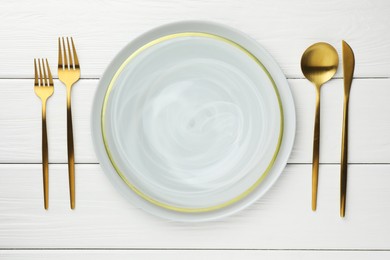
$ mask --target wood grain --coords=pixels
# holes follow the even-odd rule
[[[382,0],[309,1],[205,0],[115,0],[69,0],[65,2],[60,0],[20,1],[2,0],[0,16],[0,259],[154,259],[312,259],[389,259],[390,245],[390,190],[387,185],[390,181],[390,81],[390,1]],[[128,43],[144,32],[163,24],[183,20],[206,20],[231,26],[251,36],[270,52],[288,78],[296,105],[297,119],[296,140],[288,166],[272,190],[251,207],[234,216],[215,222],[191,225],[163,220],[150,216],[123,199],[109,182],[97,162],[91,138],[90,119],[92,101],[99,79],[114,56]],[[342,79],[333,80],[322,89],[321,132],[321,158],[319,188],[318,211],[314,214],[310,209],[311,158],[314,111],[314,88],[304,79],[299,66],[301,55],[308,46],[319,41],[330,42],[341,53],[341,42],[344,38],[355,51],[356,65],[350,104],[349,174],[346,219],[339,218],[339,171],[342,111]],[[55,81],[55,93],[48,103],[48,125],[50,158],[50,211],[43,210],[40,146],[40,103],[32,90],[33,58],[47,57],[54,73],[57,60],[57,40],[58,36],[73,36],[78,50],[83,80],[77,83],[73,92],[73,110],[75,139],[77,200],[78,204],[76,211],[70,211],[66,159],[66,128],[65,89],[59,82]],[[342,78],[342,68],[335,75]]]
[[[349,163],[390,163],[390,106],[388,100],[390,93],[390,79],[354,79],[352,87],[350,101]],[[0,163],[39,163],[41,159],[41,124],[40,103],[33,91],[32,80],[0,80],[0,98],[5,101],[0,103]],[[339,163],[341,152],[341,136],[343,85],[342,80],[334,80],[322,87],[321,132],[321,163]],[[97,159],[93,149],[90,124],[93,98],[98,84],[98,80],[82,80],[75,85],[73,92],[72,107],[73,113],[76,163],[96,163]],[[297,121],[297,130],[295,144],[289,163],[311,163],[315,96],[314,88],[307,80],[293,79],[289,81],[296,105]],[[48,101],[47,115],[49,146],[49,159],[51,163],[67,163],[66,144],[66,105],[65,88],[59,81],[55,81],[55,93]]]
[[[349,176],[346,219],[339,218],[339,165],[320,165],[318,209],[315,214],[310,209],[311,165],[289,165],[273,188],[255,204],[238,214],[219,221],[195,224],[177,223],[160,219],[143,212],[121,197],[110,183],[98,165],[77,165],[76,172],[77,208],[73,211],[69,209],[67,170],[66,165],[50,165],[50,208],[47,212],[43,208],[41,165],[2,165],[0,169],[0,248],[75,248],[182,249],[339,249],[390,250],[390,226],[386,224],[390,216],[390,190],[387,185],[390,181],[390,165],[352,165],[349,169]]]
[[[390,22],[390,2],[386,0],[368,1],[349,0],[345,1],[330,0],[326,1],[291,1],[287,0],[271,1],[246,0],[240,1],[212,0],[165,0],[131,1],[87,0],[83,1],[69,0],[64,5],[62,1],[43,0],[37,1],[21,0],[23,1],[3,0],[1,4],[0,27],[0,57],[4,62],[0,62],[0,77],[32,77],[32,60],[36,57],[48,57],[51,64],[57,63],[57,36],[74,36],[82,69],[82,78],[99,77],[112,59],[126,44],[142,33],[160,25],[181,20],[206,20],[226,24],[242,31],[255,39],[271,53],[289,77],[302,77],[299,65],[301,55],[308,46],[319,41],[326,41],[335,46],[341,55],[341,40],[346,40],[354,50],[356,59],[355,77],[390,77],[390,36],[388,29]],[[341,76],[341,71],[336,75]]]

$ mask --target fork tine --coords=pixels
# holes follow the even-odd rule
[[[54,86],[52,75],[50,69],[50,67],[48,63],[48,60],[46,59],[47,70],[49,79],[49,86]]]
[[[39,74],[40,86],[43,86],[43,80],[41,66],[41,62],[39,58],[38,60]]]
[[[36,62],[36,59],[34,59],[34,75],[35,73],[34,81],[34,85],[37,86],[39,85],[38,78],[38,74]]]
[[[61,39],[62,38],[58,37],[58,68],[61,69],[63,68],[62,55]]]
[[[75,68],[79,68],[79,63],[77,54],[75,46],[73,41],[73,37],[71,37],[71,40],[73,52],[74,62],[74,66]]]
[[[74,66],[72,56],[72,51],[70,47],[69,40],[68,36],[66,39],[67,40],[67,44],[69,59],[69,67],[70,69],[74,69]]]
[[[64,68],[66,69],[70,68],[68,66],[68,61],[66,52],[66,48],[64,38],[63,36],[62,38],[63,53],[64,57]]]
[[[41,62],[42,62],[43,71],[44,81],[44,86],[48,86],[48,81],[46,73],[46,68],[43,58]]]

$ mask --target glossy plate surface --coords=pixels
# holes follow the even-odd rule
[[[182,221],[201,221],[214,219],[234,213],[248,205],[263,194],[279,176],[287,161],[293,142],[295,127],[295,113],[290,91],[284,76],[270,56],[255,42],[238,32],[220,25],[198,22],[186,22],[163,26],[145,34],[133,41],[116,57],[103,76],[95,100],[93,112],[93,134],[96,151],[103,168],[116,187],[132,202],[155,215]]]

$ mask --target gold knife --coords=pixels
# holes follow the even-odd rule
[[[342,41],[343,66],[344,82],[344,109],[343,118],[342,141],[341,161],[340,174],[340,216],[345,217],[346,198],[347,178],[348,156],[348,111],[350,91],[354,72],[354,68],[355,64],[354,54],[350,46],[344,41]]]

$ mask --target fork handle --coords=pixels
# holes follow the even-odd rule
[[[68,161],[68,167],[69,181],[70,201],[71,209],[75,209],[75,171],[74,152],[73,131],[72,121],[71,102],[71,87],[67,87],[67,139]]]
[[[48,144],[47,137],[46,116],[46,102],[47,101],[43,100],[42,107],[42,159],[43,179],[44,200],[44,208],[48,210],[49,202],[49,189],[48,162]]]

